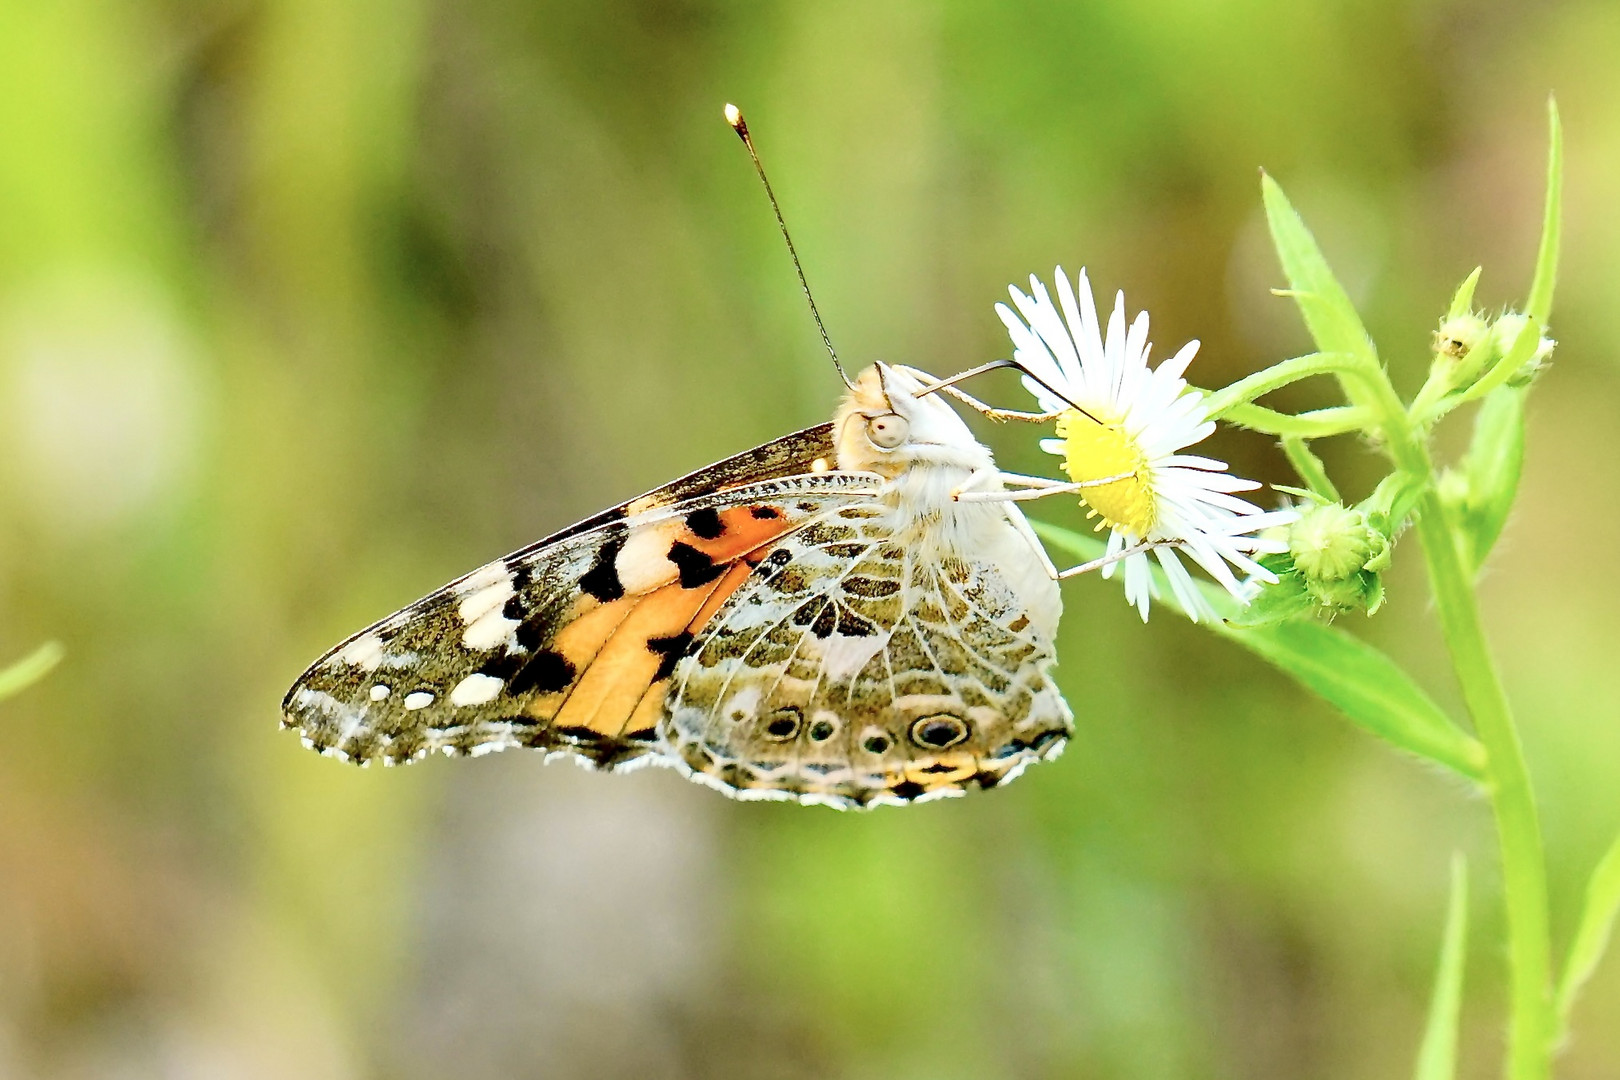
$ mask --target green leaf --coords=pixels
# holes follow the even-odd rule
[[[25,689],[48,673],[62,658],[64,651],[60,644],[54,641],[43,644],[32,654],[0,672],[0,700],[6,699]]]
[[[1515,499],[1522,471],[1525,442],[1525,387],[1501,387],[1484,398],[1475,419],[1470,448],[1461,464],[1467,494],[1458,523],[1463,550],[1473,570],[1478,571],[1499,537]]]
[[[1315,240],[1278,185],[1269,175],[1262,174],[1263,201],[1273,242],[1291,287],[1289,293],[1295,300],[1320,353],[1346,356],[1362,370],[1372,372],[1379,366],[1376,351],[1345,290],[1333,274]],[[1374,404],[1355,377],[1339,378],[1347,398],[1356,405]]]
[[[1548,96],[1549,137],[1546,191],[1543,224],[1533,279],[1527,303],[1527,314],[1544,327],[1550,317],[1556,281],[1561,229],[1562,153],[1562,129],[1555,98]]]
[[[1324,623],[1298,619],[1266,627],[1247,628],[1223,624],[1214,630],[1259,655],[1338,708],[1351,722],[1395,747],[1438,764],[1478,783],[1485,778],[1485,754],[1478,742],[1455,726],[1437,704],[1387,655],[1354,636]]]
[[[1414,1073],[1415,1080],[1455,1080],[1462,987],[1465,969],[1467,925],[1467,888],[1466,861],[1460,853],[1453,857],[1450,899],[1436,977],[1423,1037]]]
[[[1482,267],[1476,267],[1464,280],[1456,291],[1446,317],[1452,319],[1469,313],[1477,284],[1482,272]]]
[[[1607,947],[1620,906],[1620,837],[1617,837],[1597,866],[1588,884],[1582,914],[1570,948],[1556,996],[1556,1012],[1560,1032],[1567,1032],[1572,1007],[1581,989],[1595,971]]]
[[[1403,750],[1440,765],[1476,783],[1485,780],[1485,754],[1479,743],[1454,725],[1448,717],[1396,663],[1374,647],[1334,627],[1308,619],[1296,619],[1268,626],[1246,627],[1224,622],[1208,624],[1212,630],[1272,663],[1336,707],[1358,727]],[[1036,520],[1033,524],[1042,539],[1086,562],[1102,553],[1104,545],[1099,539]],[[1206,582],[1200,585],[1213,608],[1225,618],[1238,618],[1241,609],[1224,589]],[[1152,570],[1162,605],[1180,611],[1161,569],[1154,564]]]

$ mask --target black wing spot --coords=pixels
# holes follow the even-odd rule
[[[625,546],[626,536],[625,531],[618,531],[604,540],[598,551],[593,565],[579,580],[580,587],[584,592],[605,603],[621,599],[626,593],[616,567],[616,559]]]
[[[824,605],[811,626],[811,631],[817,638],[824,639],[832,635],[837,627],[838,623],[838,613],[834,604],[830,603]]]
[[[926,789],[920,784],[914,781],[906,780],[894,785],[890,790],[896,796],[906,801],[910,801],[925,793]]]
[[[678,568],[681,587],[689,589],[696,588],[714,582],[725,572],[725,564],[716,564],[712,558],[690,545],[677,540],[671,546],[667,558]]]
[[[883,754],[889,747],[889,741],[886,737],[879,735],[873,735],[865,739],[862,745],[867,752],[874,754]]]
[[[809,730],[809,737],[816,742],[824,742],[834,734],[836,727],[832,722],[823,719],[815,722]]]
[[[528,655],[507,651],[494,656],[488,660],[478,669],[478,673],[499,679],[503,682],[509,682],[522,672],[530,659]]]
[[[525,652],[532,653],[538,649],[543,639],[544,633],[544,625],[539,618],[520,623],[515,633],[516,642]]]
[[[544,694],[560,692],[572,684],[577,674],[574,664],[561,654],[551,650],[541,650],[534,653],[508,683],[509,693],[521,694],[533,691]]]
[[[868,599],[880,599],[894,595],[900,591],[901,585],[898,580],[877,578],[855,575],[844,579],[841,586],[844,591],[856,596]]]
[[[725,526],[717,510],[711,506],[692,511],[685,516],[685,525],[701,539],[712,540],[719,538],[725,531]]]
[[[876,632],[876,624],[866,619],[846,611],[842,613],[838,623],[838,634],[847,637],[861,637],[870,636]]]
[[[754,506],[750,508],[750,513],[753,518],[763,520],[769,520],[781,517],[781,511],[771,506]]]
[[[661,681],[671,676],[677,663],[693,641],[694,635],[687,630],[676,634],[664,637],[655,637],[648,639],[646,646],[649,651],[661,657],[659,665],[653,678],[654,682]]]

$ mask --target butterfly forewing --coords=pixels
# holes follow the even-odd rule
[[[432,751],[479,753],[519,745],[572,752],[599,764],[615,764],[646,753],[661,709],[662,685],[696,633],[771,542],[828,507],[862,499],[876,486],[873,478],[814,470],[829,452],[826,425],[786,437],[693,474],[473,572],[340,644],[309,669],[286,696],[284,714],[313,748],[353,761],[401,762]]]

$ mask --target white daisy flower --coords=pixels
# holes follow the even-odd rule
[[[1287,543],[1254,534],[1297,517],[1291,509],[1266,512],[1233,494],[1258,488],[1260,484],[1228,474],[1226,462],[1179,452],[1207,438],[1217,427],[1207,415],[1202,391],[1190,388],[1182,376],[1200,344],[1195,339],[1155,369],[1148,368],[1148,314],[1141,311],[1127,330],[1123,292],[1119,293],[1104,336],[1084,269],[1074,288],[1060,266],[1056,274],[1059,306],[1053,303],[1043,282],[1031,275],[1031,296],[1009,287],[1017,313],[1002,303],[996,307],[1012,338],[1017,361],[1072,401],[1065,401],[1030,377],[1023,380],[1046,412],[1057,413],[1057,438],[1041,440],[1041,448],[1063,459],[1063,469],[1075,482],[1124,478],[1078,490],[1100,529],[1109,528],[1108,557],[1145,544],[1164,544],[1106,565],[1101,572],[1108,578],[1122,565],[1126,596],[1146,621],[1155,590],[1148,557],[1156,555],[1179,603],[1193,620],[1217,617],[1176,552],[1183,551],[1241,602],[1248,596],[1234,569],[1258,581],[1274,582],[1276,577],[1249,557],[1252,553],[1284,551]]]

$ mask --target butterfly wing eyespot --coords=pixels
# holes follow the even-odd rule
[[[884,449],[894,449],[900,446],[909,438],[910,428],[909,421],[894,412],[866,418],[867,437],[877,446]]]

